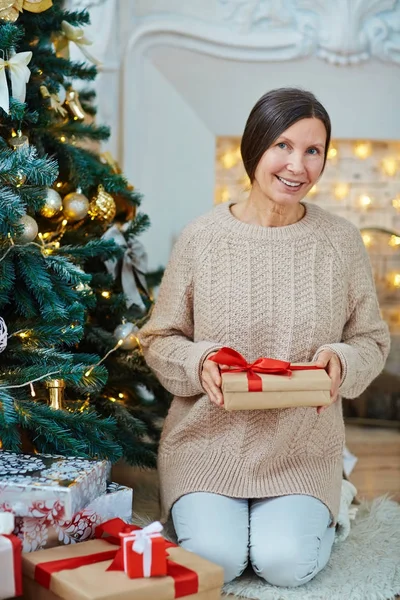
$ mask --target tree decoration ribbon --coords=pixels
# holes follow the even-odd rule
[[[68,113],[66,109],[62,105],[58,94],[54,93],[50,93],[45,85],[40,85],[40,91],[43,98],[48,98],[50,102],[50,109],[55,111],[59,113],[62,117],[66,117]]]
[[[92,41],[86,37],[83,29],[73,26],[64,19],[61,23],[61,35],[54,41],[56,48],[57,54],[69,58],[69,42],[74,42],[87,59],[95,65],[99,65],[102,63],[97,59],[88,51],[87,46],[92,45]]]
[[[29,80],[31,73],[27,65],[33,56],[31,51],[15,53],[9,60],[0,59],[0,107],[9,115],[9,93],[5,68],[8,68],[10,74],[11,80],[12,96],[22,102],[25,102],[26,92],[26,84]]]
[[[0,318],[0,352],[2,352],[6,349],[7,345],[7,343],[8,333],[6,324],[3,318],[1,316]]]
[[[248,391],[253,392],[259,392],[263,391],[262,386],[262,379],[258,373],[265,374],[271,374],[291,376],[293,370],[313,370],[321,368],[314,365],[293,365],[289,362],[275,359],[261,357],[252,363],[248,363],[244,357],[238,352],[228,347],[223,347],[213,356],[208,359],[220,365],[227,365],[230,369],[221,369],[221,373],[232,372],[246,372],[248,381]]]
[[[138,288],[138,284],[144,290],[147,295],[150,295],[147,286],[145,275],[147,271],[147,255],[143,245],[133,236],[129,236],[127,240],[123,234],[129,224],[125,224],[120,230],[115,224],[107,230],[103,236],[103,239],[112,240],[119,246],[124,249],[121,268],[121,283],[124,295],[126,296],[126,304],[128,309],[134,304],[144,309],[145,307]],[[119,261],[114,259],[105,261],[105,265],[108,272],[115,280],[118,274]]]

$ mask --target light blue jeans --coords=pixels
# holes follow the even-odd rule
[[[224,567],[224,582],[230,581],[241,574],[247,566],[249,558],[255,572],[269,583],[276,586],[293,587],[299,586],[309,581],[326,566],[330,556],[336,528],[330,527],[331,521],[329,510],[323,503],[314,497],[303,495],[291,495],[274,498],[248,500],[233,498],[211,493],[197,492],[182,496],[172,507],[172,518],[180,546]]]

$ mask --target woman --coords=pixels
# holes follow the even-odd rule
[[[382,370],[389,348],[388,328],[381,319],[369,261],[358,229],[346,220],[302,200],[321,175],[325,165],[331,133],[330,119],[325,109],[311,93],[296,89],[278,89],[265,94],[250,112],[241,143],[242,158],[252,185],[248,200],[237,204],[225,203],[188,225],[175,245],[153,314],[141,333],[145,358],[163,385],[175,396],[164,426],[159,455],[159,469],[164,516],[171,512],[180,545],[224,567],[226,582],[240,575],[250,560],[255,572],[269,583],[280,586],[297,586],[309,581],[328,563],[333,541],[341,491],[344,427],[340,397],[356,398]],[[219,367],[209,358],[224,345],[243,353],[249,363],[262,356],[293,362],[313,362],[326,369],[331,379],[331,404],[323,411],[305,407],[291,409],[229,412],[224,410]]]

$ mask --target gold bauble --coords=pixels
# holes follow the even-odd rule
[[[62,379],[55,379],[53,380],[46,381],[46,387],[49,393],[49,407],[55,410],[60,410],[64,409],[64,397],[65,381]]]
[[[22,10],[23,4],[23,0],[0,0],[0,19],[6,21],[11,22],[15,22],[19,17]]]
[[[103,186],[99,184],[98,188],[97,195],[93,197],[90,203],[88,213],[92,220],[97,219],[104,221],[111,222],[114,218],[116,214],[116,204],[114,200],[113,196],[105,191]]]
[[[75,191],[68,194],[63,198],[63,212],[67,220],[72,221],[78,221],[86,217],[88,213],[89,205],[89,201],[86,196],[79,192]]]
[[[23,0],[23,9],[29,11],[27,12],[39,13],[43,12],[51,7],[53,4],[52,0]]]
[[[37,222],[33,218],[28,215],[24,215],[18,222],[17,224],[23,226],[23,231],[20,235],[16,236],[16,240],[15,241],[19,244],[26,244],[33,241],[36,237],[38,233],[38,226]]]
[[[55,216],[62,208],[62,199],[59,193],[55,190],[49,187],[46,191],[46,200],[44,205],[40,210],[41,215],[47,218],[51,218]]]
[[[122,349],[129,350],[136,348],[139,344],[138,343],[137,333],[139,329],[135,324],[130,322],[126,322],[116,327],[114,331],[114,335],[117,341],[122,340],[121,347]]]
[[[24,184],[27,178],[28,177],[24,174],[22,170],[18,170],[16,178],[16,186],[19,187]]]

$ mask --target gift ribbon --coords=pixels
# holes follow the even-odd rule
[[[144,577],[151,577],[152,557],[152,536],[155,534],[160,534],[163,528],[162,524],[160,522],[156,521],[140,530],[133,532],[132,535],[133,539],[132,550],[138,554],[143,554],[143,571]],[[125,545],[128,541],[129,540],[125,540]],[[131,541],[130,537],[129,541]]]
[[[261,357],[252,363],[248,363],[244,357],[238,352],[228,347],[223,347],[213,356],[208,359],[220,365],[226,365],[234,368],[226,369],[221,369],[221,373],[232,372],[246,372],[248,383],[248,391],[255,392],[259,392],[263,391],[262,386],[262,379],[257,373],[291,376],[293,370],[313,370],[322,368],[315,365],[293,365],[289,362],[275,359]]]
[[[22,595],[22,560],[21,556],[22,546],[22,541],[14,535],[0,535],[0,593],[2,598],[11,598]]]
[[[31,51],[15,53],[9,60],[0,59],[0,106],[8,115],[9,111],[9,93],[5,69],[8,68],[11,78],[11,82],[12,96],[22,102],[25,102],[26,90],[26,84],[29,80],[31,73],[27,66],[33,56]]]
[[[107,571],[124,571],[122,550],[120,546],[121,543],[120,533],[128,533],[131,531],[139,531],[142,529],[133,525],[128,525],[119,518],[114,518],[98,526],[95,531],[96,538],[100,538],[111,544],[119,546],[111,550],[89,555],[36,564],[34,578],[43,588],[50,589],[51,578],[52,574],[65,570],[70,570],[84,566],[108,560],[114,559],[112,563],[107,569]],[[174,581],[175,593],[174,598],[179,598],[191,595],[197,594],[199,590],[199,585],[198,576],[196,572],[167,558],[167,576],[171,577]],[[175,547],[177,546],[170,542],[166,542],[166,548]],[[109,537],[102,537],[104,533]]]

